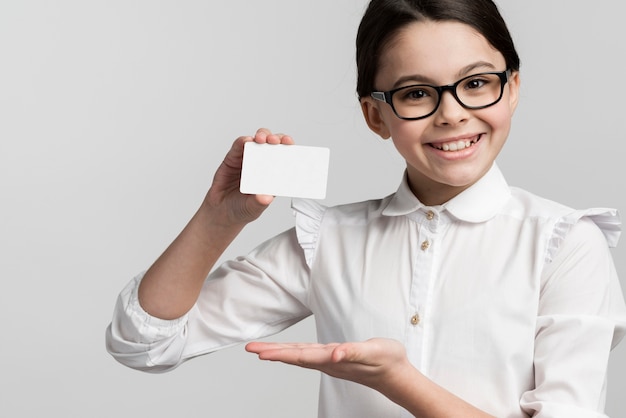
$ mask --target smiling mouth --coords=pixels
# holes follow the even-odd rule
[[[471,147],[475,144],[481,139],[482,135],[478,135],[472,139],[459,140],[442,143],[432,144],[431,142],[430,146],[439,150],[451,152],[458,151]]]

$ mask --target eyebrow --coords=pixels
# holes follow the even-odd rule
[[[462,68],[458,71],[456,76],[460,79],[468,75],[472,72],[477,69],[483,69],[489,71],[495,71],[496,67],[492,63],[485,61],[478,61]],[[433,79],[419,74],[414,74],[401,77],[395,82],[392,88],[394,89],[409,82],[424,83],[431,84],[435,84]]]

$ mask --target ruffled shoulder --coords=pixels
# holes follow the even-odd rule
[[[621,223],[619,214],[616,209],[604,208],[591,208],[584,210],[575,210],[559,218],[555,224],[553,233],[548,248],[546,261],[549,262],[553,259],[561,243],[569,232],[572,227],[583,218],[587,218],[594,222],[603,233],[609,247],[616,247],[621,233]]]
[[[303,199],[293,199],[291,206],[294,212],[296,219],[296,226],[295,226],[298,242],[304,252],[307,265],[311,267],[315,256],[321,223],[327,207],[313,200]]]

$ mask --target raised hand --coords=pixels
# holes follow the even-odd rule
[[[255,195],[245,195],[239,192],[244,146],[245,142],[254,141],[260,143],[281,144],[293,144],[293,139],[287,135],[271,133],[268,129],[259,129],[254,136],[242,136],[235,141],[215,174],[213,183],[200,208],[178,236],[148,270],[140,283],[138,294],[140,303],[144,310],[153,316],[165,319],[178,318],[188,312],[196,301],[206,277],[224,251],[246,224],[258,218],[273,200],[273,196]]]
[[[261,195],[244,195],[239,192],[239,187],[243,157],[244,143],[252,141],[259,143],[280,144],[294,144],[293,140],[289,135],[271,133],[268,129],[260,128],[254,136],[242,136],[235,141],[215,174],[212,185],[206,197],[204,205],[211,210],[217,210],[221,215],[219,221],[226,225],[246,223],[256,220],[273,200],[273,196]]]

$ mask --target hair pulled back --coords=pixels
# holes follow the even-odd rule
[[[455,21],[469,25],[485,37],[488,42],[503,55],[508,69],[519,71],[520,60],[508,29],[495,3],[491,0],[371,0],[359,26],[356,41],[357,81],[357,93],[360,98],[365,97],[375,90],[374,82],[380,63],[380,58],[384,48],[400,30],[409,24],[422,21]]]

